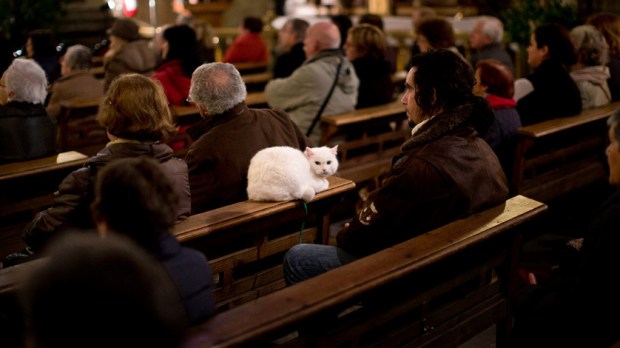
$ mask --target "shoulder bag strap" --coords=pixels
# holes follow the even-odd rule
[[[341,55],[340,60],[337,69],[335,78],[331,87],[328,94],[327,95],[320,108],[314,118],[309,128],[306,133],[306,137],[311,135],[314,128],[326,106],[329,101],[337,83],[339,77],[339,73],[344,59]]]

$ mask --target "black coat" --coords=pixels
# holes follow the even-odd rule
[[[289,52],[282,53],[275,58],[275,63],[273,69],[273,78],[282,78],[290,76],[294,70],[301,66],[306,59],[305,53],[303,49],[303,44],[304,43],[300,42],[295,45],[292,48]]]
[[[520,116],[523,126],[532,124],[555,118],[576,115],[582,111],[581,96],[580,92],[576,84],[568,72],[561,64],[547,59],[540,64],[534,71],[534,72],[526,77],[533,84],[534,90],[517,101],[517,110]]]
[[[391,101],[394,88],[391,79],[391,66],[389,62],[385,60],[379,60],[369,56],[365,56],[352,61],[354,67],[357,75],[360,82],[358,90],[358,95],[356,107],[358,109],[378,105],[385,104]]]
[[[56,127],[47,114],[44,108],[41,104],[35,104],[12,101],[0,107],[0,162],[19,161],[27,160],[50,155],[56,153]]]

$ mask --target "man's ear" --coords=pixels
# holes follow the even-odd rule
[[[206,106],[201,105],[197,105],[199,112],[201,116],[201,117],[206,118],[208,114],[208,110],[207,110]]]
[[[549,47],[546,45],[544,45],[544,46],[540,48],[541,52],[545,58],[548,58],[549,56]]]

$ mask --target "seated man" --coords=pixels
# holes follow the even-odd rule
[[[340,48],[340,33],[338,28],[335,24],[328,22],[319,22],[309,28],[304,41],[304,49],[307,59],[292,75],[286,78],[272,80],[265,86],[265,94],[267,102],[272,108],[279,109],[289,112],[293,120],[314,143],[318,144],[320,136],[317,115],[324,102],[328,99],[322,114],[335,114],[353,111],[357,100],[359,81],[351,62],[343,56]],[[329,94],[334,81],[336,84],[331,95]],[[312,126],[316,118],[317,122]]]
[[[384,181],[382,187],[370,193],[357,215],[337,235],[337,246],[299,244],[289,250],[284,259],[284,271],[287,284],[294,284],[411,238],[455,220],[500,204],[506,200],[508,193],[507,182],[498,159],[482,137],[493,122],[494,114],[484,99],[473,95],[474,75],[472,68],[460,55],[441,48],[417,55],[412,61],[413,65],[406,79],[406,91],[402,99],[410,122],[415,123],[411,137],[403,145]]]
[[[67,51],[61,60],[61,71],[62,77],[55,81],[51,88],[52,94],[46,109],[50,117],[57,118],[60,114],[60,103],[69,100],[76,98],[97,98],[103,96],[103,86],[102,82],[96,79],[93,74],[89,72],[91,66],[92,54],[90,49],[82,45],[75,45],[68,48]]]
[[[288,146],[304,150],[310,143],[285,112],[268,109],[251,109],[245,104],[246,92],[245,85],[238,71],[233,65],[224,63],[209,63],[201,66],[193,73],[190,90],[190,99],[199,109],[204,119],[186,131],[195,141],[189,148],[186,159],[189,169],[192,210],[194,214],[247,199],[247,172],[251,158],[260,150],[274,146]]]
[[[498,18],[486,16],[484,16],[477,20],[469,36],[470,43],[470,47],[476,51],[471,58],[471,64],[475,67],[478,61],[486,59],[494,59],[498,60],[509,68],[511,72],[514,72],[512,59],[506,50],[501,46],[504,38],[504,31],[502,22]]]
[[[282,78],[290,76],[296,68],[297,69],[305,61],[306,57],[305,53],[303,49],[306,32],[309,25],[307,21],[300,19],[294,18],[287,21],[278,33],[278,44],[276,48],[274,65],[273,66],[273,78]]]

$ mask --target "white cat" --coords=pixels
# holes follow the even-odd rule
[[[312,148],[306,148],[304,152],[294,148],[285,146],[277,146],[264,149],[256,153],[251,160],[248,172],[248,182],[247,191],[249,199],[257,201],[288,201],[298,199],[309,201],[318,193],[328,188],[328,182],[326,178],[334,174],[338,170],[337,145],[331,148],[325,146]]]

